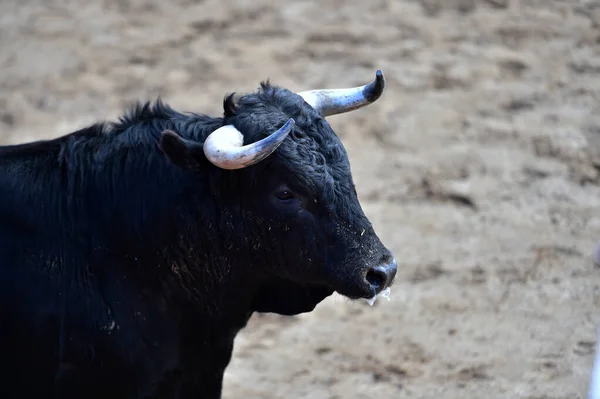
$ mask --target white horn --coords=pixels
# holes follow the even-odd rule
[[[335,89],[326,89],[305,91],[297,93],[310,105],[324,116],[328,116],[348,112],[372,103],[380,97],[385,87],[385,79],[381,70],[377,70],[375,80],[368,84],[359,87]]]
[[[267,137],[259,141],[243,146],[243,134],[232,125],[222,126],[210,134],[205,141],[203,145],[204,152],[208,160],[216,166],[223,169],[231,170],[244,168],[250,166],[259,162],[271,155],[279,146],[291,131],[296,123],[293,119],[289,119],[281,128]]]

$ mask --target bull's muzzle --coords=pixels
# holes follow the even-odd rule
[[[391,260],[383,263],[377,266],[367,269],[365,276],[365,281],[369,284],[376,294],[378,294],[385,289],[391,286],[394,281],[397,271],[397,262],[393,257]]]

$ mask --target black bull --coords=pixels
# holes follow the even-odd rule
[[[385,79],[379,70],[373,83],[355,88],[307,91],[297,94],[264,82],[257,92],[235,99],[232,95],[225,98],[223,117],[178,113],[161,102],[138,106],[115,123],[97,124],[56,139],[0,148],[0,398],[128,399],[137,398],[220,398],[224,371],[231,358],[234,338],[255,311],[292,315],[309,311],[335,291],[351,299],[370,298],[393,283],[397,262],[379,239],[359,205],[345,148],[324,118],[372,103],[382,94]]]

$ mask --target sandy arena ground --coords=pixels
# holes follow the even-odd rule
[[[356,85],[370,81],[379,67],[387,76],[387,91],[376,104],[356,112],[329,118],[349,150],[357,187],[365,209],[383,239],[395,252],[401,268],[389,302],[379,300],[373,308],[362,302],[350,302],[338,296],[326,300],[313,313],[296,317],[256,316],[238,338],[234,358],[226,374],[224,398],[400,399],[405,398],[482,399],[505,398],[552,399],[583,398],[586,394],[600,312],[600,280],[591,256],[600,231],[600,0],[401,0],[341,1],[111,0],[82,2],[74,0],[4,0],[0,2],[0,141],[16,143],[61,135],[100,119],[114,119],[135,100],[162,99],[183,110],[220,114],[225,93],[251,91],[266,77],[293,90]]]

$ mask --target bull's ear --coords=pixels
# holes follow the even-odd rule
[[[171,162],[180,167],[187,170],[198,170],[204,155],[202,151],[202,146],[197,143],[184,139],[172,130],[164,130],[161,135],[159,146],[162,151],[168,158]]]

